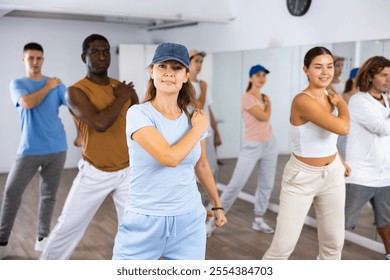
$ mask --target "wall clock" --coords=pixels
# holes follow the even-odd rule
[[[291,15],[296,16],[303,16],[308,10],[310,6],[311,2],[311,0],[287,0],[287,8]]]

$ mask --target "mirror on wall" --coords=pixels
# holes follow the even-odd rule
[[[271,122],[279,144],[279,154],[289,154],[290,150],[289,127],[289,115],[291,100],[297,93],[306,87],[307,83],[306,77],[303,72],[303,58],[308,49],[315,45],[300,46],[266,49],[212,53],[212,82],[213,110],[217,118],[221,120],[220,131],[225,137],[224,145],[218,149],[219,156],[223,158],[237,157],[242,137],[242,127],[240,103],[240,99],[246,88],[249,78],[248,73],[251,66],[255,64],[261,64],[271,71],[267,76],[267,82],[262,90],[271,98],[273,113],[271,117]],[[359,66],[370,57],[376,55],[390,56],[390,39],[388,40],[377,40],[328,44],[319,44],[331,50],[334,55],[345,57],[344,67],[341,78],[347,80],[351,69]],[[240,134],[235,133],[240,130]]]
[[[224,144],[218,148],[218,157],[223,158],[237,158],[243,137],[243,125],[241,115],[241,95],[245,92],[248,82],[250,66],[260,64],[266,67],[270,72],[267,76],[267,82],[261,90],[270,97],[272,104],[272,112],[271,121],[274,134],[278,142],[279,151],[281,162],[278,163],[284,167],[284,161],[288,160],[290,152],[289,117],[291,101],[295,95],[307,86],[307,79],[303,72],[303,58],[306,52],[315,45],[308,46],[298,46],[278,48],[212,53],[212,82],[213,110],[216,118],[220,120],[219,129]],[[347,80],[351,69],[359,66],[370,57],[377,55],[382,55],[390,58],[390,40],[372,40],[368,41],[318,44],[327,47],[336,56],[341,56],[345,58],[341,79]],[[357,227],[352,233],[371,240],[381,242],[373,223],[373,215],[369,204],[363,210],[359,218]],[[277,209],[279,197],[281,177],[277,177],[275,189],[270,202]],[[244,189],[244,193],[254,195],[255,189],[254,185],[247,184]],[[314,211],[310,211],[309,218],[315,219]],[[380,248],[384,246],[380,244]]]

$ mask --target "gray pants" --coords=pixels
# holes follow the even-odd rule
[[[274,185],[278,154],[277,143],[273,136],[270,140],[263,142],[253,142],[245,141],[240,151],[236,165],[231,179],[229,183],[223,191],[220,199],[222,205],[227,213],[235,201],[239,193],[243,188],[247,182],[257,163],[258,165],[258,170],[257,185],[255,194],[254,211],[255,215],[264,215],[268,207],[269,201]]]
[[[9,173],[4,190],[1,210],[0,227],[0,242],[7,242],[9,238],[16,216],[22,200],[22,196],[26,188],[34,176],[40,168],[39,188],[40,196],[38,212],[38,236],[45,237],[49,235],[50,229],[50,224],[56,200],[56,196],[62,172],[66,158],[66,151],[54,154],[32,156],[18,155]]]

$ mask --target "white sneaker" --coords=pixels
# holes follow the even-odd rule
[[[215,229],[214,221],[214,217],[212,217],[207,221],[206,226],[206,234],[207,238],[211,237],[213,233],[213,232]]]
[[[45,237],[41,240],[37,239],[34,247],[34,250],[38,252],[42,252],[44,249],[46,245],[48,238],[49,237]]]
[[[257,222],[259,221],[254,220],[252,224],[252,229],[258,231],[265,233],[270,234],[274,233],[274,229],[264,222],[264,220],[261,222]]]
[[[6,259],[6,257],[8,257],[10,255],[11,251],[11,247],[8,245],[6,246],[0,246],[0,260]]]
[[[385,257],[386,260],[390,260],[390,254],[386,254]]]

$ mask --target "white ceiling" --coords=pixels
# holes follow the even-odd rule
[[[213,23],[228,23],[234,20],[235,10],[238,0],[128,0],[25,0],[0,0],[0,17],[17,17],[42,18],[107,22],[122,23],[150,30],[172,28],[196,24],[204,22]]]

